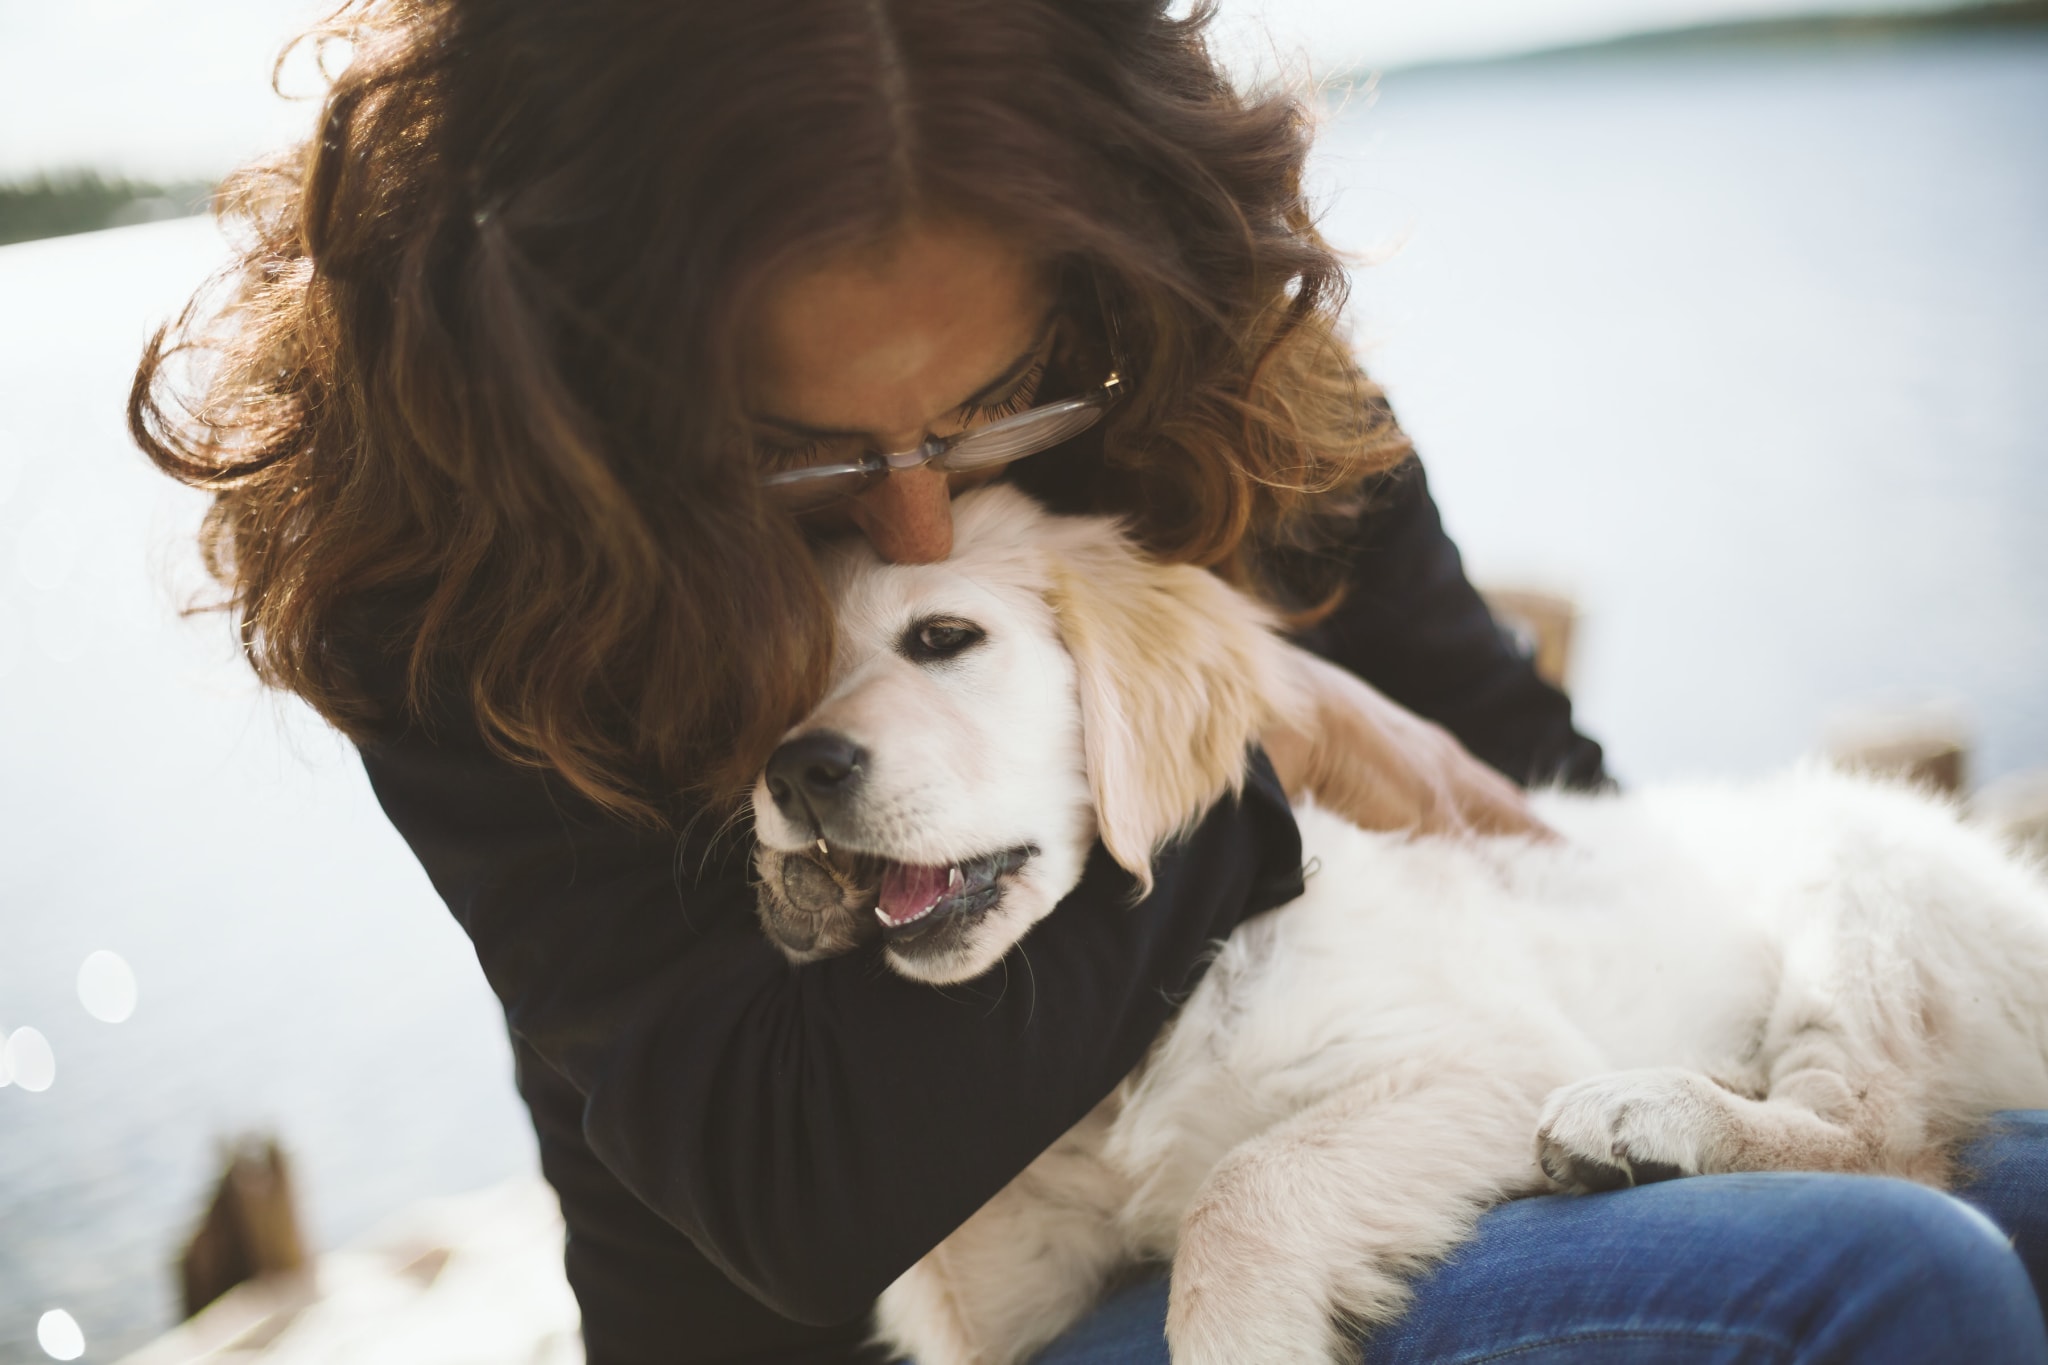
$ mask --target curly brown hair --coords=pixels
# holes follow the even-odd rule
[[[231,179],[217,207],[244,242],[235,264],[146,347],[131,394],[134,438],[165,472],[214,494],[201,545],[256,670],[361,741],[387,716],[359,664],[366,647],[402,660],[408,713],[455,689],[500,752],[549,769],[613,813],[653,821],[741,791],[780,733],[818,699],[830,663],[831,619],[798,525],[759,495],[735,376],[736,333],[767,279],[855,244],[876,242],[930,208],[995,226],[1058,268],[1082,329],[1113,311],[1130,364],[1129,393],[1099,437],[1107,500],[1156,554],[1244,575],[1252,548],[1300,539],[1313,498],[1399,462],[1407,445],[1337,334],[1346,279],[1301,194],[1308,116],[1294,98],[1237,93],[1206,50],[1207,5],[1176,19],[1165,0],[370,0],[345,7],[326,27],[351,45],[311,142]]]

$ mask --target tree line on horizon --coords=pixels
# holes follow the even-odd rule
[[[0,186],[0,245],[203,213],[208,209],[214,189],[213,182],[193,180],[164,183],[103,177],[92,171],[46,173]]]

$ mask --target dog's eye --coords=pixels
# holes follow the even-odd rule
[[[985,632],[975,625],[957,620],[934,619],[916,623],[906,632],[902,645],[904,654],[915,661],[922,662],[948,659],[954,657],[985,638]]]

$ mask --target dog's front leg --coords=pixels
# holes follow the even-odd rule
[[[1407,1278],[1463,1241],[1485,1207],[1544,1185],[1526,1141],[1545,1087],[1507,1080],[1516,1068],[1504,1065],[1497,1074],[1428,1072],[1419,1067],[1402,1077],[1382,1076],[1337,1093],[1237,1146],[1216,1166],[1183,1220],[1173,1266],[1167,1333],[1175,1365],[1306,1365],[1356,1358],[1341,1323],[1381,1323],[1397,1316],[1408,1300]]]
[[[1780,913],[1796,927],[1780,953],[1785,964],[1750,1057],[1724,1081],[1683,1066],[1644,1067],[1595,1075],[1559,1089],[1546,1103],[1536,1136],[1540,1161],[1562,1188],[1589,1191],[1689,1175],[1755,1171],[1810,1171],[1894,1175],[1942,1186],[1949,1178],[1951,1149],[1974,1106],[1949,1089],[1961,1059],[1993,1056],[1999,1034],[2020,1039],[2021,1055],[2037,1054],[2036,1033],[1987,1001],[1978,1005],[1967,976],[1943,975],[1966,949],[1943,941],[1931,925],[1901,931],[1908,909],[1892,886],[1928,872],[1880,864],[1807,887]],[[1959,1022],[1972,1015],[1991,1022],[1994,1032],[1972,1035]]]
[[[1100,1106],[886,1290],[877,1307],[877,1337],[893,1351],[922,1365],[1004,1365],[1025,1359],[1071,1325],[1093,1303],[1105,1281],[1129,1258],[1115,1216],[1129,1195],[1126,1183],[1101,1159],[1103,1141],[1111,1116],[1112,1100]]]

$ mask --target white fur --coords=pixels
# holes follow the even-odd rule
[[[797,730],[829,729],[864,742],[874,757],[861,808],[863,828],[824,830],[834,847],[886,854],[905,862],[939,866],[1034,841],[1043,851],[1006,886],[1006,895],[972,942],[941,963],[899,956],[894,963],[904,974],[935,980],[967,979],[988,968],[1079,879],[1094,834],[1071,661],[1058,646],[1046,597],[1048,552],[1027,534],[1035,520],[972,515],[971,502],[959,515],[959,534],[972,537],[975,556],[939,565],[880,567],[863,545],[848,542],[826,557],[823,568],[838,609],[835,669],[829,694]],[[988,639],[958,659],[937,667],[916,665],[898,650],[904,631],[928,616],[967,619],[985,625]],[[793,827],[766,795],[765,778],[752,798],[757,840],[771,852],[796,852],[812,847],[821,832]]]
[[[1535,805],[1561,841],[1413,839],[1365,832],[1311,806],[1298,811],[1310,873],[1303,897],[1238,929],[1154,1052],[1122,1089],[885,1293],[877,1314],[882,1338],[923,1365],[1018,1361],[1080,1317],[1112,1274],[1142,1257],[1172,1259],[1168,1342],[1183,1365],[1334,1361],[1347,1353],[1339,1322],[1382,1323],[1402,1310],[1408,1276],[1457,1245],[1486,1206],[1520,1194],[1678,1174],[1773,1168],[1881,1172],[1942,1184],[1953,1148],[1997,1108],[2048,1105],[2048,881],[1942,804],[1903,790],[1810,767],[1760,784],[1651,788],[1616,798],[1542,794]],[[878,792],[904,842],[927,860],[1027,838],[1046,850],[1039,876],[991,916],[972,956],[924,977],[959,980],[990,965],[1072,886],[1094,831],[1077,693],[1116,681],[1059,663],[1062,625],[1036,596],[1063,544],[1121,545],[1104,522],[1047,519],[1013,493],[993,490],[965,503],[958,563],[898,570],[850,552],[834,567],[848,641],[844,673],[825,710],[861,720],[863,741],[915,772]],[[932,604],[979,619],[1006,650],[971,677],[912,679],[865,646]],[[764,819],[763,842],[802,840]],[[1176,670],[1185,661],[1160,658],[1120,667]]]

